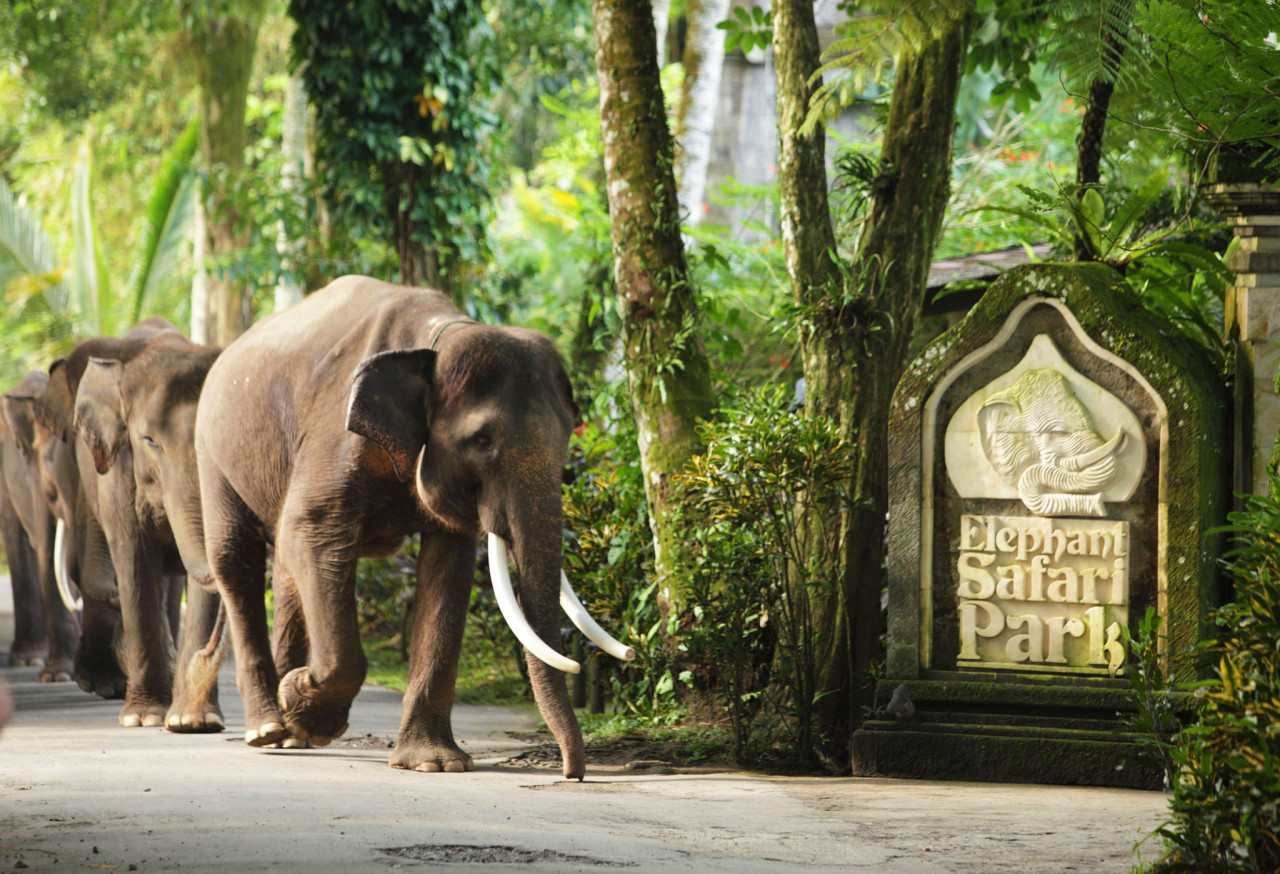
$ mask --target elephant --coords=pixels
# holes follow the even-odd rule
[[[72,429],[75,393],[90,356],[129,358],[161,331],[174,329],[165,319],[154,319],[142,323],[122,338],[95,338],[79,344],[68,357],[52,362],[43,391],[26,384],[5,394],[6,413],[34,423],[30,429],[16,431],[22,450],[34,459],[43,495],[56,520],[59,548],[55,548],[55,573],[60,591],[67,602],[79,597],[76,586],[83,595],[80,639],[73,666],[73,678],[82,689],[104,698],[124,698],[128,680],[117,652],[121,639],[121,613],[114,571],[103,531],[87,504],[81,481]],[[174,601],[170,612],[176,623],[178,603]]]
[[[10,567],[15,609],[15,638],[9,654],[9,664],[41,666],[41,682],[69,682],[80,633],[79,617],[60,599],[54,575],[55,521],[44,497],[31,448],[35,425],[25,404],[6,401],[0,411],[0,530]],[[19,394],[42,392],[49,378],[43,373],[30,373],[13,390]]]
[[[49,385],[42,395],[24,399],[35,409],[41,474],[51,506],[66,531],[67,553],[60,565],[84,593],[84,628],[74,674],[80,686],[103,697],[124,697],[119,720],[124,727],[163,725],[173,731],[219,731],[224,725],[216,697],[216,660],[199,650],[218,614],[218,600],[198,583],[188,595],[187,626],[175,684],[174,653],[187,560],[196,579],[208,575],[200,544],[201,528],[191,433],[200,384],[218,350],[189,343],[167,321],[151,318],[120,339],[103,338],[87,341],[50,367]]]
[[[224,723],[217,696],[216,676],[221,654],[204,650],[219,613],[219,600],[212,588],[203,546],[203,529],[194,445],[195,413],[203,382],[220,349],[193,343],[173,329],[157,333],[126,359],[89,357],[75,394],[74,423],[78,437],[77,458],[85,501],[101,526],[114,567],[122,613],[121,645],[129,681],[119,721],[126,726],[161,725],[175,732],[222,731]],[[181,651],[175,660],[171,645],[178,619],[169,613],[179,600],[164,578],[185,575],[189,581]]]
[[[566,778],[584,777],[584,743],[560,670],[578,670],[562,653],[556,606],[563,582],[561,484],[569,436],[577,421],[570,383],[551,340],[534,330],[484,325],[465,317],[438,291],[400,286],[349,275],[259,323],[229,345],[209,373],[197,412],[196,438],[208,560],[226,607],[246,714],[246,742],[257,747],[298,741],[322,747],[341,734],[368,667],[359,642],[354,591],[357,558],[393,554],[408,536],[420,535],[409,672],[402,721],[390,758],[391,767],[429,772],[462,772],[475,767],[453,738],[451,715],[458,662],[479,534],[487,531],[494,556],[511,546],[521,578],[521,614],[504,567],[494,567],[495,588],[506,582],[506,618],[524,645],[536,703],[560,746]],[[285,629],[272,656],[263,603],[267,545],[274,546],[275,622]],[[564,595],[572,616],[581,613],[572,595]]]

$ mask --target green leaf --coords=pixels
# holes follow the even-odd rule
[[[1168,169],[1162,165],[1152,172],[1142,184],[1120,207],[1108,228],[1107,235],[1113,244],[1124,244],[1135,224],[1152,204],[1158,199],[1168,182]]]

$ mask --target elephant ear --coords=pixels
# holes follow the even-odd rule
[[[91,358],[79,385],[75,406],[75,427],[91,452],[96,470],[100,475],[109,471],[113,460],[126,435],[126,426],[122,408],[121,382],[123,366],[119,361]]]
[[[374,442],[387,452],[393,463],[397,479],[405,482],[411,477],[415,458],[427,439],[429,424],[429,392],[437,352],[427,349],[385,351],[364,360],[356,371],[350,396],[346,424],[347,429]]]
[[[0,417],[14,435],[14,440],[23,458],[29,463],[34,459],[34,443],[35,437],[33,399],[11,393],[3,395],[2,413]]]

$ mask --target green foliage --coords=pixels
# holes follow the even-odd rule
[[[814,81],[825,79],[813,96],[802,132],[810,132],[825,117],[833,115],[855,95],[863,93],[874,83],[882,82],[893,61],[905,50],[917,51],[926,43],[937,39],[961,24],[973,12],[974,0],[847,0],[840,5],[848,13],[858,12],[835,26],[836,39],[822,51],[823,64],[814,75]]]
[[[1186,190],[1169,187],[1167,169],[1158,166],[1136,189],[1090,187],[1081,194],[1077,186],[1065,183],[1051,193],[1020,187],[1029,206],[1007,208],[1004,212],[1038,224],[1043,239],[1055,242],[1061,251],[1069,251],[1072,240],[1078,236],[1086,241],[1094,258],[1119,270],[1140,296],[1145,307],[1166,317],[1181,329],[1185,335],[1212,356],[1220,371],[1227,367],[1222,321],[1224,291],[1232,276],[1220,254],[1225,245],[1213,235],[1221,226],[1214,222],[1191,218],[1198,205],[1190,201]]]
[[[564,553],[565,571],[584,605],[603,627],[620,630],[619,639],[636,649],[636,660],[629,663],[606,663],[615,709],[651,719],[674,705],[675,678],[664,645],[673,628],[659,613],[656,582],[652,580],[654,548],[633,422],[629,419],[613,421],[610,433],[592,424],[583,425],[571,443],[571,459],[578,473],[573,483],[565,487],[563,505],[568,536]],[[596,653],[593,658],[608,659]]]
[[[1125,729],[1136,734],[1141,752],[1139,764],[1148,766],[1163,774],[1166,789],[1172,787],[1176,774],[1172,739],[1180,727],[1177,717],[1176,677],[1166,678],[1160,666],[1165,641],[1159,632],[1162,620],[1154,607],[1149,606],[1135,634],[1123,628],[1127,648],[1132,657],[1123,670],[1130,687],[1130,696],[1135,706],[1134,713],[1124,719]]]
[[[133,272],[128,282],[132,302],[130,323],[139,321],[149,298],[154,297],[165,277],[171,275],[188,237],[194,203],[194,171],[192,163],[198,147],[199,123],[193,119],[179,137],[170,154],[166,156],[156,177],[154,189],[142,217],[142,240]]]
[[[318,168],[336,225],[355,224],[384,239],[396,239],[397,214],[410,239],[437,253],[450,274],[482,260],[487,254],[486,236],[491,165],[488,142],[499,124],[488,103],[496,75],[487,45],[491,34],[478,0],[383,0],[337,5],[321,0],[292,0],[288,9],[298,25],[293,41],[294,55],[316,114]]]
[[[818,698],[814,610],[822,594],[837,586],[841,565],[836,547],[846,485],[852,470],[850,454],[836,423],[818,415],[801,415],[789,410],[789,393],[779,386],[745,394],[734,407],[722,408],[718,420],[701,428],[706,451],[693,459],[681,483],[702,515],[691,527],[701,548],[697,551],[687,640],[693,664],[718,671],[721,682],[712,685],[727,710],[735,732],[735,756],[742,758],[749,741],[755,699],[768,683],[787,697],[780,710],[786,721],[790,744],[804,766],[812,766],[820,739],[815,736],[814,707]]]
[[[1273,469],[1270,494],[1244,496],[1245,509],[1229,517],[1238,545],[1228,556],[1228,567],[1235,586],[1235,600],[1215,613],[1221,639],[1212,651],[1219,656],[1216,679],[1202,687],[1203,701],[1198,720],[1180,733],[1172,750],[1177,769],[1170,802],[1172,821],[1160,830],[1170,854],[1161,870],[1207,872],[1272,872],[1280,870],[1280,482]]]
[[[734,7],[730,18],[717,24],[717,28],[726,32],[724,48],[726,53],[739,49],[746,53],[756,49],[766,49],[772,40],[772,31],[769,20],[769,13],[766,8],[754,6],[749,9],[742,7]]]
[[[1155,0],[1141,5],[1135,21],[1148,34],[1158,63],[1146,73],[1144,83],[1152,94],[1163,98],[1163,122],[1190,145],[1205,165],[1221,152],[1268,168],[1272,176],[1280,175],[1280,55],[1275,42],[1280,29],[1280,8],[1275,3],[1252,0],[1199,0],[1195,4],[1176,0]]]

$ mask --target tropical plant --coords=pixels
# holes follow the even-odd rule
[[[1234,601],[1216,612],[1220,641],[1210,650],[1219,657],[1215,678],[1199,690],[1202,702],[1198,720],[1179,734],[1170,750],[1177,768],[1170,800],[1171,822],[1160,829],[1169,854],[1160,871],[1271,873],[1280,869],[1280,481],[1273,467],[1269,494],[1242,496],[1244,509],[1228,517],[1238,545],[1226,558],[1235,590]]]
[[[835,543],[845,509],[843,495],[854,464],[836,423],[821,415],[800,415],[791,409],[791,394],[782,386],[772,386],[747,394],[731,407],[721,408],[717,422],[701,426],[706,450],[692,459],[681,483],[705,517],[696,527],[699,545],[694,573],[701,577],[699,601],[690,603],[700,648],[728,675],[721,689],[738,736],[735,746],[741,755],[751,697],[763,688],[760,653],[774,635],[776,658],[772,663],[773,681],[786,690],[792,748],[803,766],[811,767],[820,748],[815,708],[820,697],[816,605],[838,589],[842,561],[814,545]]]

